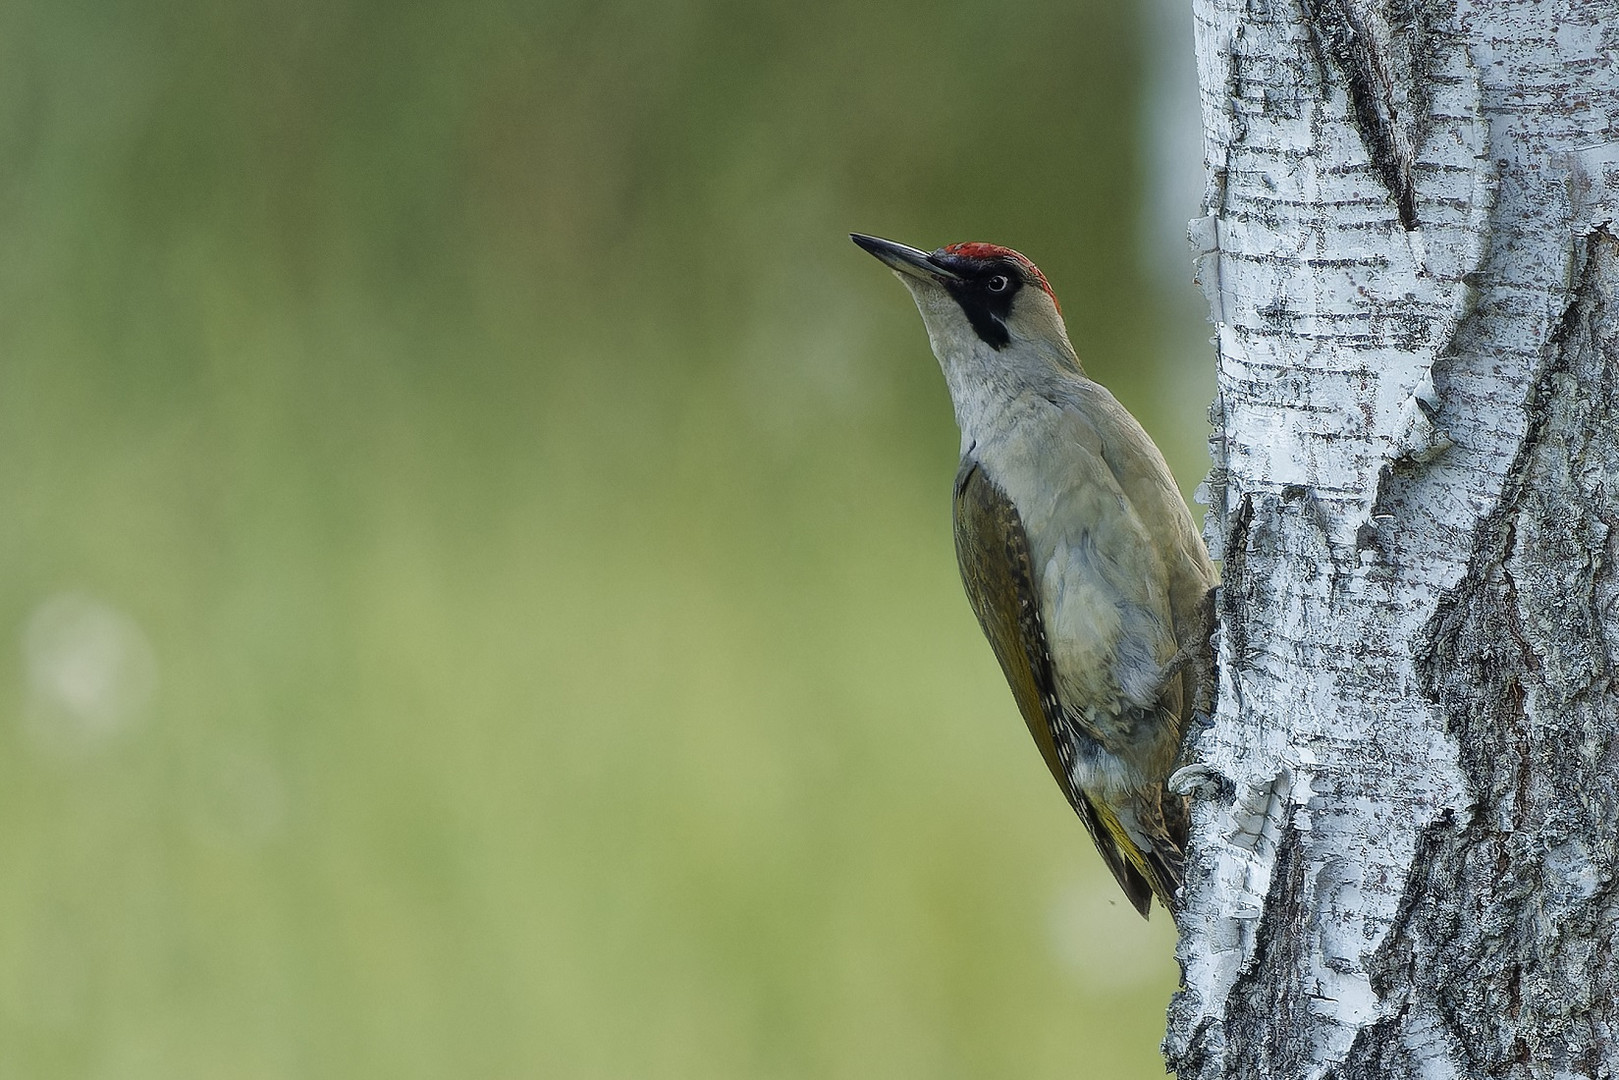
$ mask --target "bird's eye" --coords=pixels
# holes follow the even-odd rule
[[[989,291],[995,293],[1001,293],[1006,291],[1010,284],[1009,279],[1003,275],[997,275],[992,277],[987,281],[986,285]]]

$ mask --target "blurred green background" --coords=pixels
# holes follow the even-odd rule
[[[1171,0],[945,4],[299,2],[13,0],[0,14],[0,996],[0,1077],[1152,1077],[1174,970],[1169,920],[1142,923],[1123,902],[1030,744],[955,579],[948,497],[957,444],[947,397],[909,297],[845,236],[857,228],[921,245],[982,238],[1020,247],[1048,272],[1082,356],[1161,440],[1188,492],[1205,472],[1206,332],[1180,240],[1199,182],[1190,41]]]

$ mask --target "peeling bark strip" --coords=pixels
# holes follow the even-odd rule
[[[1186,986],[1172,1007],[1165,1053],[1181,1078],[1510,1078],[1619,1077],[1619,669],[1619,0],[1194,0],[1210,185],[1193,235],[1218,337],[1219,375],[1209,529],[1227,576],[1220,603],[1220,694],[1212,725],[1193,740],[1194,826],[1181,921]]]

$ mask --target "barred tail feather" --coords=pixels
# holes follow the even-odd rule
[[[1080,812],[1105,862],[1132,904],[1143,917],[1149,917],[1152,896],[1156,895],[1172,915],[1176,909],[1176,899],[1182,876],[1182,849],[1167,829],[1156,829],[1151,846],[1146,851],[1132,839],[1114,812],[1106,806],[1081,795],[1083,806]]]

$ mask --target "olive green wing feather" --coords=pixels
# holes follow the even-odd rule
[[[1116,820],[1104,821],[1092,801],[1072,783],[1068,768],[1074,740],[1058,699],[1026,533],[1015,506],[971,458],[964,460],[955,484],[954,527],[958,563],[967,597],[1001,667],[1028,728],[1055,780],[1091,835],[1106,864],[1133,905],[1144,916],[1149,912],[1153,890],[1147,879],[1120,847],[1128,842]]]

